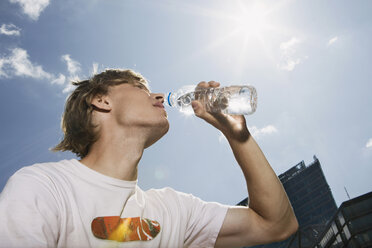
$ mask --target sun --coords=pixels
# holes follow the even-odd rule
[[[182,9],[187,13],[202,17],[208,21],[208,27],[207,31],[209,39],[201,45],[180,62],[184,63],[196,60],[208,54],[216,57],[222,63],[226,62],[228,67],[232,62],[234,66],[233,70],[236,75],[240,75],[243,71],[249,61],[256,56],[269,61],[269,63],[277,64],[276,59],[275,47],[277,44],[278,37],[288,36],[292,31],[282,23],[283,18],[280,10],[294,0],[278,0],[274,1],[256,0],[232,0],[230,1],[224,1],[211,6],[205,7],[189,3],[185,4],[186,0],[178,9]]]
[[[254,3],[250,5],[240,5],[241,8],[239,10],[234,16],[233,18],[236,23],[236,26],[238,30],[246,35],[251,36],[258,36],[263,34],[267,29],[269,25],[269,19],[268,21],[270,11],[267,6],[262,3]]]

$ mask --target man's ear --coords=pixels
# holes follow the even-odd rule
[[[94,97],[91,103],[93,106],[95,110],[102,112],[110,112],[111,110],[111,102],[108,96],[100,96],[98,95]]]

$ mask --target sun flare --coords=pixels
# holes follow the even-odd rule
[[[247,6],[243,6],[240,10],[235,16],[235,20],[237,28],[242,32],[247,35],[254,35],[256,36],[261,34],[267,29],[268,23],[268,14],[269,12],[267,7],[264,4],[257,3]]]
[[[187,13],[206,18],[208,25],[208,33],[209,41],[202,40],[201,45],[180,63],[185,64],[192,61],[197,60],[204,56],[213,56],[225,66],[233,66],[234,75],[240,77],[243,73],[248,63],[255,63],[252,58],[259,58],[261,62],[265,60],[272,65],[278,65],[278,60],[276,51],[279,38],[292,36],[293,30],[285,26],[282,21],[286,19],[281,15],[281,9],[288,5],[292,0],[280,0],[276,1],[254,0],[249,1],[241,0],[234,0],[211,6],[205,7],[198,6],[190,3],[184,3],[177,9],[182,9]]]

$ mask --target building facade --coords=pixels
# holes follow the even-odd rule
[[[366,248],[372,247],[372,192],[368,193],[348,201],[343,202],[337,212],[331,220],[326,228],[314,246],[314,248]]]
[[[314,244],[326,227],[329,221],[337,211],[337,206],[334,199],[321,167],[319,160],[314,155],[314,161],[310,164],[306,166],[303,160],[302,161],[279,176],[279,178],[285,189],[299,223],[299,229],[297,233],[285,241],[266,245],[256,246],[254,247],[267,248],[282,248],[293,247],[310,248]],[[247,205],[248,198],[237,204],[239,205]]]

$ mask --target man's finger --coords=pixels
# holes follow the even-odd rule
[[[211,114],[206,111],[203,105],[200,101],[193,101],[192,103],[192,107],[196,116],[205,120],[208,122],[210,122],[211,116],[212,118]]]
[[[209,87],[219,87],[220,85],[220,83],[215,81],[209,81],[208,83]]]
[[[210,124],[216,127],[217,128],[219,128],[218,122],[217,122],[215,117],[211,113],[207,112],[199,101],[193,101],[192,104],[193,109],[196,116],[204,120]]]
[[[197,88],[207,88],[208,87],[208,83],[204,81],[202,81],[199,83],[198,84],[196,87]]]
[[[199,101],[192,101],[192,107],[196,116],[202,118],[203,114],[205,111],[202,105]]]

